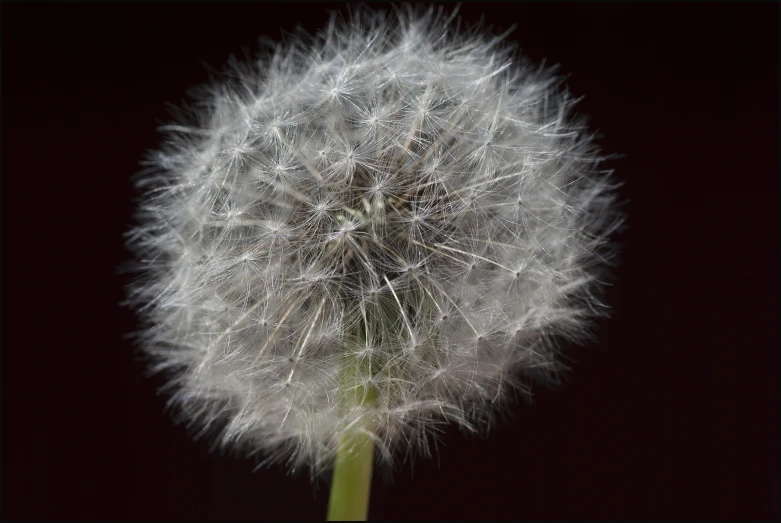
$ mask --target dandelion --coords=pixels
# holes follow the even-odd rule
[[[156,371],[167,372],[181,416],[206,430],[219,425],[222,445],[244,448],[295,469],[305,465],[316,475],[336,464],[334,491],[367,485],[373,459],[389,465],[400,452],[429,452],[431,442],[447,423],[473,430],[486,429],[495,412],[524,385],[530,372],[557,370],[556,337],[583,338],[590,319],[606,310],[598,299],[608,237],[621,219],[613,208],[614,186],[590,135],[569,116],[572,103],[551,71],[520,61],[504,40],[458,29],[455,14],[410,8],[391,15],[358,9],[347,24],[336,17],[318,37],[298,37],[253,63],[233,62],[228,74],[201,90],[186,120],[166,127],[169,137],[138,181],[145,194],[128,241],[140,260],[141,277],[130,286],[130,300],[145,321],[140,340]]]

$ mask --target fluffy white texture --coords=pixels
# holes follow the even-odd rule
[[[529,66],[513,57],[514,49],[477,31],[458,31],[454,16],[409,10],[390,15],[358,10],[348,23],[334,17],[326,30],[313,40],[301,35],[252,64],[234,62],[227,74],[202,90],[190,112],[179,124],[165,127],[170,136],[138,183],[145,191],[130,243],[140,259],[142,275],[131,287],[131,300],[146,321],[141,341],[156,370],[168,372],[182,416],[206,429],[218,423],[224,445],[239,445],[294,467],[304,464],[319,472],[330,465],[341,433],[356,427],[372,432],[380,459],[390,463],[396,450],[428,452],[431,438],[448,422],[473,430],[486,429],[497,404],[519,389],[530,369],[556,370],[555,336],[578,339],[586,332],[587,320],[605,309],[597,299],[606,238],[619,222],[608,174],[597,167],[601,159],[589,136],[572,122],[568,112],[571,104],[551,72]],[[360,401],[369,390],[375,399]]]

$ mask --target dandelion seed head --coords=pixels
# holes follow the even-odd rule
[[[315,39],[296,38],[254,63],[233,63],[229,75],[202,89],[190,121],[167,127],[167,145],[149,157],[151,167],[138,182],[144,194],[129,242],[138,256],[141,276],[130,287],[130,300],[145,322],[140,342],[158,370],[170,375],[174,402],[184,417],[207,428],[222,422],[222,444],[241,446],[296,467],[306,465],[316,472],[329,467],[342,432],[370,419],[380,459],[390,462],[399,451],[428,451],[429,440],[448,422],[474,430],[489,426],[491,413],[524,384],[524,376],[540,368],[557,369],[556,335],[581,339],[591,317],[600,314],[599,283],[607,259],[606,241],[622,218],[614,209],[614,187],[589,134],[570,117],[571,101],[550,71],[541,70],[515,56],[512,46],[476,30],[459,32],[443,11],[409,9],[390,14],[358,9],[348,23],[335,18]],[[345,405],[344,364],[357,362],[350,388],[375,391],[373,402]]]

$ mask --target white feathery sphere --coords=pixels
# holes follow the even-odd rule
[[[129,286],[130,301],[144,320],[140,341],[155,370],[168,373],[180,414],[206,431],[217,426],[223,443],[318,472],[331,466],[341,434],[357,428],[371,433],[380,460],[389,463],[397,452],[428,452],[431,438],[450,422],[472,430],[486,429],[501,402],[523,388],[529,370],[557,370],[556,337],[583,339],[590,319],[606,310],[599,300],[608,237],[621,221],[609,172],[599,169],[602,158],[590,135],[569,116],[572,104],[551,72],[519,60],[513,47],[476,29],[460,30],[454,15],[409,9],[390,14],[359,10],[346,22],[335,16],[318,37],[298,36],[253,63],[234,63],[227,74],[201,90],[187,117],[165,128],[169,137],[138,181],[144,195],[128,242],[138,258],[140,277]]]

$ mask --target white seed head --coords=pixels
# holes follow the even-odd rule
[[[203,89],[188,121],[166,127],[170,135],[163,150],[154,154],[139,183],[145,194],[128,241],[140,260],[141,277],[130,286],[130,303],[139,309],[145,326],[140,342],[157,370],[168,372],[180,412],[206,429],[221,421],[221,441],[319,471],[331,464],[341,434],[352,427],[371,427],[380,459],[390,463],[398,450],[428,452],[429,438],[451,422],[472,430],[486,428],[497,406],[522,386],[528,370],[556,370],[555,336],[581,339],[589,319],[605,310],[598,300],[607,237],[620,222],[608,173],[598,168],[601,156],[588,135],[568,115],[572,103],[551,73],[518,60],[512,47],[477,31],[457,31],[453,16],[410,9],[389,15],[359,9],[347,24],[336,19],[317,38],[296,38],[255,63],[234,63],[228,76]]]

